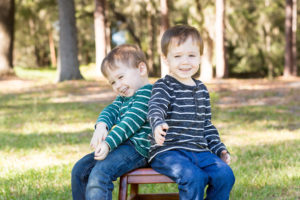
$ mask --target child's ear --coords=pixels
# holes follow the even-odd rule
[[[147,67],[145,63],[144,62],[140,62],[138,66],[140,73],[142,76],[145,75],[149,74],[148,73]]]
[[[162,54],[161,57],[163,62],[168,66],[169,66],[169,64],[166,56]]]

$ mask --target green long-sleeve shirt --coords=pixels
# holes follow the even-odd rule
[[[97,120],[97,123],[104,122],[107,126],[110,131],[105,141],[109,146],[111,151],[113,150],[128,139],[130,139],[134,144],[136,149],[139,153],[145,157],[148,157],[148,153],[150,145],[150,142],[147,135],[151,133],[151,129],[148,120],[147,122],[148,102],[151,95],[152,85],[148,84],[136,91],[136,93],[131,97],[127,97],[117,96],[113,103],[107,106],[100,114]]]

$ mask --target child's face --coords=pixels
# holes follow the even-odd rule
[[[200,52],[200,48],[197,42],[193,41],[192,37],[188,37],[186,41],[183,43],[179,45],[177,45],[177,39],[173,39],[169,45],[166,60],[168,64],[170,72],[170,76],[171,75],[179,81],[185,84],[189,85],[194,83],[192,79],[192,76],[198,71],[201,60]]]
[[[128,67],[126,63],[119,62],[118,64],[118,68],[117,68],[113,70],[108,70],[108,74],[107,78],[113,89],[118,95],[126,97],[130,97],[134,95],[137,90],[146,84],[147,76],[147,68],[145,64],[144,63],[140,63],[138,68]]]

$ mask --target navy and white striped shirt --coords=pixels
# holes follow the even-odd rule
[[[168,75],[163,78],[158,80],[153,86],[151,97],[149,104],[148,118],[153,132],[157,126],[164,123],[168,124],[169,128],[167,132],[164,144],[162,146],[155,144],[154,135],[150,136],[151,144],[149,155],[149,163],[158,154],[170,150],[179,149],[183,149],[196,152],[210,151],[219,156],[223,150],[226,150],[225,144],[221,143],[218,131],[211,122],[211,111],[209,94],[205,85],[200,80],[194,80],[197,86],[191,86],[183,84],[171,76]]]

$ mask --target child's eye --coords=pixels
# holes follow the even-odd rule
[[[190,55],[188,56],[190,57],[194,57],[196,56],[192,54]]]
[[[120,79],[121,79],[125,76],[122,75],[117,78]]]
[[[176,58],[180,58],[182,56],[178,55],[173,56]]]
[[[111,85],[114,85],[115,83],[115,81],[111,82]]]

